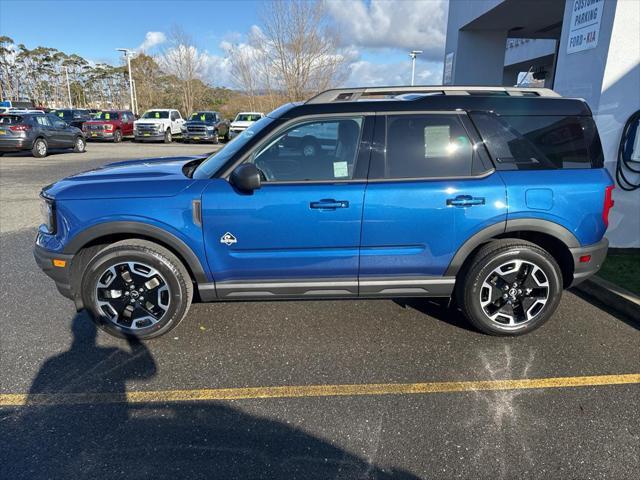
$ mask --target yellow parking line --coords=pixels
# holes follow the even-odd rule
[[[640,374],[620,374],[616,375],[582,376],[529,379],[413,383],[404,383],[286,386],[210,389],[150,391],[134,391],[123,393],[98,393],[0,394],[0,406],[51,405],[59,405],[137,403],[158,403],[226,400],[315,397],[420,394],[479,391],[561,388],[630,384],[640,384]]]

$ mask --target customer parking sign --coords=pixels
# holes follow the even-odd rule
[[[600,28],[603,6],[605,0],[574,0],[572,8],[567,48],[567,54],[571,54],[577,52],[588,49],[595,48],[597,45]]]

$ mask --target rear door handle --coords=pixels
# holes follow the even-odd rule
[[[322,200],[310,203],[310,208],[314,209],[333,210],[340,208],[349,208],[349,202],[343,200],[339,201],[332,199],[322,199]]]
[[[470,195],[459,195],[454,198],[446,199],[446,205],[449,206],[464,207],[478,205],[485,205],[485,197],[474,197]]]

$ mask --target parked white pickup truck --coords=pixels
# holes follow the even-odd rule
[[[239,112],[231,124],[229,129],[231,138],[235,137],[255,122],[265,116],[265,114],[260,112]]]
[[[166,143],[170,143],[174,135],[180,135],[181,131],[181,127],[185,121],[178,110],[172,109],[152,109],[145,112],[138,120],[134,122],[134,133],[135,141],[158,141],[162,140]]]

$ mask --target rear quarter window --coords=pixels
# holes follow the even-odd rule
[[[603,164],[603,152],[595,124],[591,117],[577,116],[500,116],[490,113],[472,113],[471,117],[479,131],[489,152],[492,156],[498,170],[534,170],[559,169],[601,168]]]

